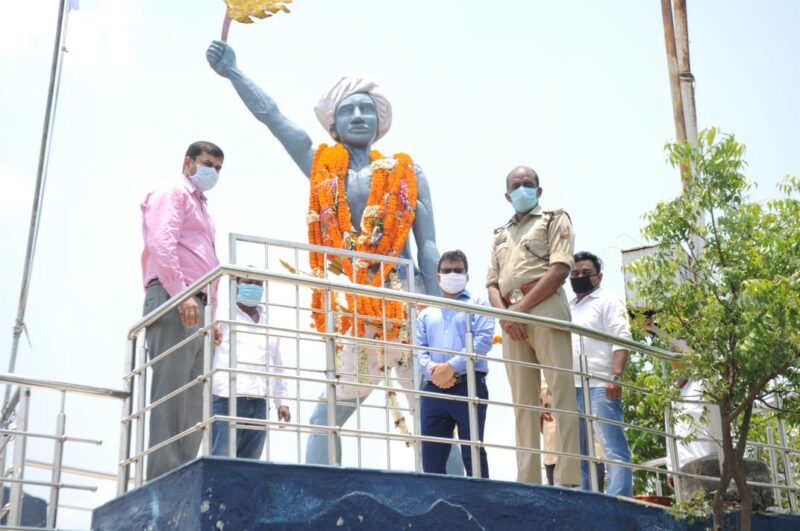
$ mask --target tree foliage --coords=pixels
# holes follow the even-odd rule
[[[691,377],[706,382],[706,400],[720,405],[723,422],[723,450],[725,454],[721,483],[726,486],[733,478],[742,494],[743,520],[749,521],[749,493],[742,490],[743,474],[738,470],[746,448],[735,439],[746,439],[750,429],[753,406],[779,392],[788,411],[796,410],[796,393],[800,380],[796,368],[800,345],[800,180],[789,175],[779,187],[778,198],[764,203],[750,201],[749,194],[753,186],[744,175],[744,147],[731,136],[712,129],[701,132],[696,148],[683,141],[667,145],[668,159],[673,166],[689,168],[688,185],[676,199],[659,203],[654,210],[646,214],[643,236],[655,245],[653,252],[628,266],[636,278],[632,286],[654,314],[659,328],[670,338],[683,338],[687,343],[686,359]],[[715,517],[721,504],[715,503]]]

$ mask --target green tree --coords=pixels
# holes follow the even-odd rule
[[[782,394],[786,410],[797,410],[796,398],[800,377],[795,369],[800,348],[800,180],[790,176],[779,186],[779,198],[765,203],[749,201],[748,194],[753,185],[744,177],[743,144],[713,128],[700,133],[697,148],[683,142],[667,145],[668,159],[673,166],[689,168],[688,185],[676,199],[659,203],[654,210],[646,214],[643,236],[655,245],[654,252],[628,266],[636,278],[632,286],[654,313],[659,327],[668,337],[685,339],[689,347],[685,357],[692,377],[707,382],[705,399],[719,405],[722,417],[722,445],[724,456],[719,488],[713,500],[714,526],[722,526],[722,496],[733,479],[742,498],[742,529],[750,529],[752,496],[741,467],[745,452],[745,441],[750,433],[754,405],[765,400],[772,391]]]

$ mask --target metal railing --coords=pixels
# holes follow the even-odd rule
[[[45,527],[53,530],[57,522],[59,507],[64,507],[60,502],[61,491],[66,489],[95,492],[98,487],[76,483],[65,483],[62,478],[63,474],[80,475],[89,472],[77,467],[64,466],[64,451],[67,444],[103,445],[101,440],[72,436],[67,434],[66,400],[68,395],[80,395],[115,400],[125,400],[129,395],[124,391],[64,382],[26,377],[15,374],[0,374],[0,382],[10,387],[16,386],[11,399],[3,414],[2,425],[11,429],[0,429],[0,462],[3,468],[3,474],[0,478],[0,493],[5,483],[10,485],[9,501],[2,509],[2,516],[6,518],[5,525],[0,525],[0,529],[22,529],[23,486],[45,488],[49,490]],[[32,395],[42,396],[39,391],[45,394],[56,392],[59,396],[53,433],[30,431]],[[53,442],[53,459],[51,463],[29,460],[28,455],[28,439],[48,441]],[[34,480],[26,474],[27,467],[50,469],[50,481]],[[6,471],[7,451],[12,450],[12,466]],[[93,507],[74,507],[89,510]],[[42,399],[42,405],[49,401]]]
[[[634,464],[596,457],[590,443],[587,456],[558,450],[514,446],[512,429],[480,439],[477,428],[471,430],[469,440],[456,440],[421,435],[419,405],[421,397],[443,398],[441,394],[422,391],[415,358],[421,350],[462,356],[466,359],[468,397],[447,395],[447,399],[467,402],[471,427],[476,425],[479,405],[506,410],[531,410],[586,419],[587,439],[592,441],[592,423],[602,422],[663,437],[671,446],[676,501],[681,501],[679,484],[682,478],[715,479],[682,472],[677,465],[676,443],[684,438],[674,434],[668,421],[664,431],[596,417],[587,402],[585,415],[569,410],[547,409],[539,405],[477,398],[475,361],[487,359],[491,366],[510,365],[538,370],[558,371],[581,376],[584,396],[588,396],[589,379],[610,382],[608,378],[566,368],[474,354],[472,331],[467,330],[466,353],[417,346],[414,341],[417,307],[430,306],[466,313],[468,324],[472,315],[481,315],[559,330],[603,341],[652,357],[654,364],[681,359],[679,355],[651,346],[589,329],[567,322],[414,293],[413,265],[410,261],[232,234],[230,257],[253,266],[220,265],[134,325],[128,334],[125,386],[129,396],[124,400],[117,493],[144,484],[144,461],[154,452],[198,431],[202,433],[201,455],[212,454],[211,426],[216,422],[228,422],[229,442],[226,455],[235,456],[237,430],[262,430],[267,433],[266,460],[303,463],[302,451],[311,436],[327,437],[328,464],[339,465],[340,437],[349,443],[346,461],[356,460],[355,465],[421,471],[420,446],[425,442],[469,445],[474,476],[481,477],[479,450],[484,449],[493,456],[518,452],[544,454],[626,467],[659,477],[665,471],[656,463]],[[295,422],[239,417],[232,398],[228,415],[212,415],[212,380],[216,374],[229,377],[229,397],[237,396],[237,377],[279,377],[291,382],[292,393],[283,399],[293,405]],[[142,335],[162,317],[196,293],[228,278],[229,319],[218,319],[210,306],[206,306],[203,324],[190,337],[162,353],[146,353]],[[348,281],[302,274],[301,258],[313,250],[332,255],[368,261],[376,271],[384,267],[382,260],[406,269],[406,290],[369,286]],[[342,333],[334,324],[343,317],[359,319],[334,301],[335,293],[388,301],[401,301],[408,310],[405,321],[377,317],[385,331],[391,326],[408,327],[409,341],[401,343],[376,337],[358,337],[352,330]],[[195,385],[203,387],[203,411],[201,423],[146,449],[147,413]],[[203,374],[155,401],[147,401],[147,377],[153,366],[200,336],[204,339]],[[294,345],[290,361],[277,368],[269,362],[254,371],[237,366],[236,333],[282,338]],[[751,484],[786,494],[792,512],[796,512],[795,463],[800,451],[787,443],[784,429],[780,443],[754,445],[769,451],[773,482]],[[265,300],[261,303],[268,320],[260,326],[235,320],[236,279],[253,279],[265,282]],[[405,360],[412,365],[411,375],[393,374],[386,365],[377,373],[369,371],[370,356],[386,356],[388,351],[405,352]],[[230,366],[213,368],[213,330],[218,324],[230,327]],[[322,292],[327,325],[324,331],[309,329],[313,309],[307,303],[313,290]],[[337,407],[354,409],[355,427],[337,421]],[[327,409],[325,425],[307,417],[309,406]],[[399,407],[390,396],[400,391],[410,398],[408,408]],[[405,425],[405,415],[413,414],[413,431],[397,430],[394,425]],[[385,445],[385,460],[381,462],[373,450],[375,442]],[[352,368],[343,368],[339,358],[352,352]],[[242,243],[264,248],[248,254],[237,247]],[[647,390],[622,382],[627,393],[641,393]],[[374,390],[387,393],[383,404],[376,403]],[[785,480],[780,481],[777,459],[781,457]],[[593,490],[598,490],[597,478],[590,466]],[[402,453],[410,445],[413,464]],[[582,367],[586,368],[586,355],[581,352]],[[342,398],[346,390],[356,398]],[[360,361],[366,351],[367,366]]]

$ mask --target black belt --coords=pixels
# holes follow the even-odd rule
[[[196,297],[201,301],[204,306],[208,304],[207,294],[203,292],[199,292],[194,295]],[[154,278],[148,282],[147,287],[154,285],[161,285],[161,284],[158,278]]]
[[[461,374],[456,376],[456,381],[454,385],[457,385],[462,383],[467,382],[467,374]],[[488,372],[483,372],[475,371],[476,381],[481,378],[485,378]],[[432,381],[429,380],[425,382],[434,385]]]
[[[467,381],[467,376],[466,374],[462,374],[457,376],[456,381],[456,385],[463,383]],[[485,378],[487,374],[486,372],[482,372],[476,371],[475,373],[476,381],[481,378]]]

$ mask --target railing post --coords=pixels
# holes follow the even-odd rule
[[[212,330],[204,336],[203,361],[203,383],[202,406],[202,415],[201,419],[204,424],[212,416],[211,402],[212,404],[212,379],[209,375],[212,370],[212,359],[213,351],[214,331]],[[206,456],[212,454],[212,425],[205,424],[202,433],[202,450],[201,455]],[[207,304],[204,309],[204,324],[209,324],[213,318],[213,308],[211,304]]]
[[[137,389],[136,408],[137,413],[136,422],[136,430],[135,455],[139,456],[135,462],[134,467],[134,486],[138,487],[142,485],[144,481],[144,457],[141,457],[144,451],[145,441],[145,433],[146,415],[142,412],[146,404],[146,391],[147,369],[135,376]],[[136,350],[136,363],[135,367],[137,369],[145,364],[146,352],[146,337],[147,331],[145,328],[145,340],[141,341]]]
[[[416,339],[416,305],[409,302],[409,342],[412,347],[409,361],[412,365],[413,385],[415,391],[421,390],[421,374],[418,362],[418,351],[415,347],[417,346]],[[414,410],[413,414],[414,432],[417,436],[421,435],[421,400],[420,395],[415,392],[413,395],[413,404],[409,404]],[[416,474],[422,472],[421,448],[422,443],[419,439],[413,442],[414,454],[414,465]]]
[[[119,452],[118,457],[119,463],[126,461],[130,455],[131,431],[131,423],[123,421],[120,425],[120,429]],[[125,378],[125,389],[129,394],[122,402],[122,418],[130,417],[133,410],[133,400],[134,382],[133,378]],[[116,494],[119,496],[126,492],[129,480],[130,470],[130,465],[125,465],[119,464],[118,469],[117,485]],[[127,340],[126,345],[123,373],[128,377],[133,369],[136,338]]]
[[[584,412],[583,422],[585,427],[585,443],[587,450],[587,455],[592,458],[596,457],[595,453],[593,420],[592,422],[586,417],[592,414],[590,381],[587,356],[586,357],[584,342],[584,336],[580,335],[580,353],[579,357],[580,365],[580,369],[583,374],[581,378]],[[592,492],[600,492],[599,483],[595,461],[588,461],[587,463],[590,480],[590,484]]]
[[[237,374],[234,372],[229,372],[228,415],[232,417],[238,416],[237,399]],[[235,324],[228,327],[229,333],[229,368],[234,370],[238,368],[237,352],[237,328]],[[237,312],[238,286],[235,278],[231,276],[229,284],[229,320],[236,321]],[[227,426],[228,432],[228,457],[237,457],[237,422],[229,422]]]
[[[5,403],[0,414],[0,427],[6,429],[10,426],[11,422],[10,420],[19,402],[20,394],[20,388],[18,385],[11,396],[9,401]],[[0,438],[0,501],[4,490],[4,484],[3,480],[6,474],[7,452],[8,445],[13,438],[7,434],[3,434]],[[10,389],[11,383],[6,383],[7,388]],[[2,511],[6,509],[4,508],[0,511],[0,515],[3,515]]]
[[[23,485],[20,481],[24,479],[24,469],[26,454],[26,433],[28,429],[28,421],[30,401],[30,388],[25,387],[21,391],[19,404],[17,410],[17,435],[15,435],[14,449],[13,478],[18,481],[11,485],[9,502],[10,504],[10,511],[8,517],[7,522],[10,527],[16,527],[20,526],[23,495]]]
[[[797,498],[794,489],[794,471],[790,460],[788,439],[783,419],[778,416],[777,420],[781,451],[782,455],[787,486],[789,487],[788,494],[790,509],[793,514],[798,514],[798,509]],[[776,404],[778,411],[782,411],[782,398],[776,393]]]
[[[776,456],[774,447],[775,443],[774,432],[772,425],[768,425],[766,429],[767,442],[769,446],[767,450],[770,467],[772,482],[777,485],[779,482],[779,476]],[[780,488],[776,487],[772,489],[775,503],[778,507],[782,507],[782,498]]]
[[[65,428],[66,417],[65,412],[66,391],[61,391],[61,397],[60,408],[56,424],[56,434],[57,438],[54,445],[54,451],[53,466],[51,476],[51,482],[55,485],[51,486],[50,493],[49,504],[47,510],[47,522],[46,526],[49,528],[55,528],[58,509],[62,468]]]
[[[472,317],[472,313],[467,313],[466,318],[465,350],[466,356],[467,373],[468,405],[468,415],[470,431],[470,451],[472,463],[472,477],[481,477],[482,474],[480,456],[480,448],[477,444],[481,443],[478,417],[477,390],[477,385],[475,371],[475,359],[471,356],[474,352],[474,340],[471,321]]]
[[[677,442],[675,438],[673,423],[672,403],[668,402],[665,408],[665,428],[667,435],[666,444],[670,451],[670,463],[673,473],[673,488],[675,495],[675,500],[678,505],[683,502],[683,498],[681,490],[681,479],[679,475],[680,471],[677,448]],[[667,369],[667,362],[662,362],[662,376],[665,380],[668,374]]]
[[[335,319],[333,309],[332,291],[328,288],[325,292],[325,331],[326,335],[325,339],[326,351],[326,377],[330,382],[327,386],[327,422],[329,427],[336,426],[336,350],[334,334]],[[340,465],[338,457],[338,430],[329,428],[327,433],[328,449],[328,459],[330,465]],[[359,354],[357,345],[355,355]]]

